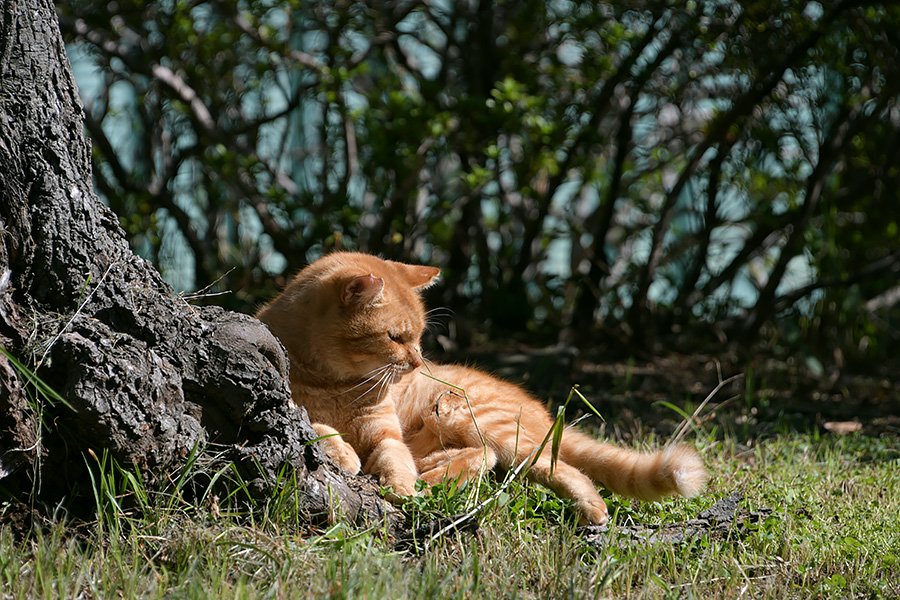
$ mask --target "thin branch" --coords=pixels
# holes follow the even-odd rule
[[[819,289],[847,287],[873,277],[895,273],[900,273],[900,250],[867,265],[860,270],[845,277],[819,280],[780,296],[775,303],[773,311],[777,313],[788,308],[800,299]]]
[[[152,75],[165,84],[182,100],[188,104],[195,118],[205,133],[209,134],[215,129],[216,123],[206,104],[202,101],[196,91],[184,81],[182,77],[167,67],[156,63],[151,66]]]
[[[717,199],[722,165],[731,149],[731,144],[726,144],[724,148],[718,148],[716,157],[711,163],[708,177],[706,194],[707,198],[703,229],[698,249],[694,257],[690,271],[684,280],[675,301],[675,305],[686,311],[689,305],[688,301],[694,288],[701,275],[707,267],[707,260],[713,232],[719,223],[717,215],[718,209]]]
[[[108,39],[97,29],[91,29],[83,19],[78,18],[72,19],[61,17],[61,23],[65,23],[67,27],[77,35],[101,49],[109,55],[121,59],[133,72],[151,76],[164,84],[189,106],[191,112],[204,133],[211,134],[216,131],[216,123],[209,109],[196,92],[181,76],[170,69],[158,63],[149,63],[135,59],[134,53],[128,51],[124,46],[112,40]]]
[[[770,315],[774,307],[774,296],[787,270],[787,264],[798,254],[808,223],[816,210],[824,190],[827,178],[842,150],[860,128],[863,119],[858,118],[862,110],[861,105],[852,109],[844,108],[825,137],[825,141],[820,149],[818,163],[808,178],[802,211],[798,211],[788,232],[786,241],[782,247],[778,260],[772,270],[765,285],[745,322],[744,334],[757,330]]]
[[[708,149],[728,138],[732,125],[752,113],[753,108],[765,99],[783,78],[786,71],[816,45],[828,28],[850,4],[849,0],[843,0],[834,6],[828,14],[820,20],[819,25],[807,38],[796,44],[775,64],[764,70],[768,75],[752,87],[750,91],[735,101],[732,109],[713,122],[709,132],[695,148],[677,181],[667,195],[657,223],[652,232],[649,259],[641,270],[628,321],[637,336],[643,331],[643,319],[649,288],[661,259],[664,248],[662,243],[672,221],[677,200],[696,169],[700,164]]]

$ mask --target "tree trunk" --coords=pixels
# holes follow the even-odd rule
[[[37,374],[66,401],[47,402],[30,384],[22,369],[0,353],[0,483],[9,493],[55,506],[65,497],[76,507],[81,499],[93,502],[84,474],[92,460],[86,452],[105,453],[129,468],[136,464],[148,486],[159,485],[184,468],[191,454],[214,443],[216,460],[235,462],[254,493],[271,494],[284,468],[294,469],[311,517],[333,515],[335,497],[348,518],[383,517],[386,508],[368,479],[347,479],[326,462],[304,412],[292,406],[286,381],[287,363],[283,348],[261,323],[252,318],[213,307],[196,307],[177,297],[149,263],[131,253],[115,215],[98,201],[91,188],[90,146],[83,136],[83,113],[51,0],[19,0],[0,3],[0,347],[37,369]]]

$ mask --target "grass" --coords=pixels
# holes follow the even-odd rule
[[[225,469],[203,474],[203,454],[195,451],[185,472],[172,474],[168,489],[148,490],[141,486],[140,472],[116,464],[105,455],[86,454],[96,506],[94,523],[74,525],[62,519],[22,537],[14,535],[8,516],[14,505],[0,503],[0,598],[25,598],[501,598],[900,598],[900,438],[853,434],[848,436],[794,431],[784,422],[767,423],[762,437],[754,438],[746,422],[723,412],[692,429],[689,437],[701,449],[713,478],[706,493],[696,498],[644,503],[614,496],[607,499],[614,524],[598,547],[579,534],[569,504],[540,487],[490,474],[467,485],[441,485],[403,507],[413,528],[443,516],[464,513],[482,505],[479,533],[452,532],[436,538],[417,554],[395,551],[389,531],[379,524],[364,528],[343,523],[317,528],[309,525],[290,479],[266,502],[249,500],[235,474]],[[744,493],[743,510],[774,509],[767,518],[723,539],[707,535],[676,542],[636,544],[622,533],[631,524],[656,527],[688,521],[733,491]],[[221,499],[209,491],[191,489],[191,474],[201,473],[207,482],[230,478],[235,494]],[[746,383],[746,413],[758,394]],[[695,409],[670,407],[685,417]],[[661,445],[650,433],[644,442]]]
[[[342,524],[319,530],[307,528],[289,500],[290,492],[250,509],[240,503],[196,506],[173,500],[176,491],[146,492],[141,513],[123,509],[137,482],[102,458],[95,460],[99,520],[77,536],[63,521],[22,541],[14,539],[8,527],[0,528],[0,592],[4,598],[105,598],[114,596],[160,598],[328,597],[333,598],[836,598],[888,598],[900,596],[900,449],[897,439],[782,433],[747,448],[731,437],[705,440],[704,453],[714,477],[707,493],[696,499],[675,499],[649,504],[618,498],[608,499],[617,523],[669,524],[687,520],[732,491],[743,491],[747,510],[771,507],[777,512],[745,535],[723,540],[704,538],[644,547],[618,543],[614,527],[602,549],[591,547],[578,537],[567,504],[541,488],[513,482],[483,514],[479,534],[454,533],[437,540],[419,556],[394,552],[382,526],[361,530]],[[414,524],[467,509],[496,491],[500,483],[489,477],[482,485],[448,486],[406,508]]]

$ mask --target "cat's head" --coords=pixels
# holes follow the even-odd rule
[[[258,317],[265,322],[286,347],[292,361],[312,376],[343,381],[367,377],[386,366],[400,373],[422,366],[420,340],[425,324],[425,311],[419,292],[433,283],[440,272],[438,268],[403,264],[360,253],[334,253],[319,259],[301,271],[278,298],[260,312]]]

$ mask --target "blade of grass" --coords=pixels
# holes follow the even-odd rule
[[[30,369],[23,364],[14,356],[5,349],[0,347],[0,352],[10,361],[15,369],[26,378],[27,382],[35,387],[39,394],[45,398],[50,405],[55,407],[57,402],[74,411],[74,407],[52,388],[47,384]]]

